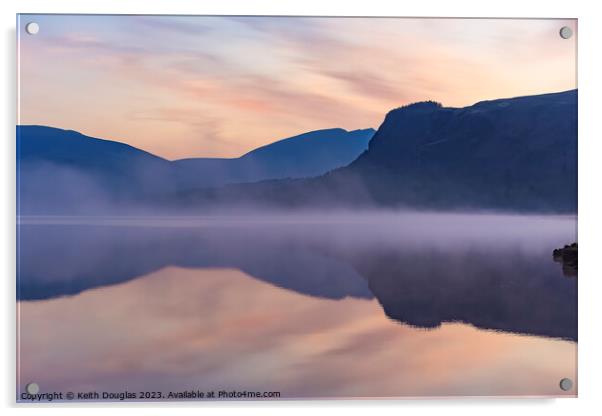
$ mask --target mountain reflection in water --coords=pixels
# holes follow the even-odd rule
[[[573,373],[577,335],[577,280],[565,278],[550,258],[551,249],[574,237],[575,218],[482,215],[386,214],[367,218],[349,214],[330,217],[186,218],[22,218],[19,225],[20,377],[25,384],[32,376],[39,380],[36,368],[58,369],[65,365],[64,378],[47,382],[58,387],[108,385],[121,377],[127,388],[221,387],[282,390],[285,397],[480,394],[557,394],[557,380]],[[475,376],[452,382],[454,368],[466,377],[458,366]],[[77,365],[64,362],[71,354],[81,358]],[[223,354],[229,351],[237,355],[230,364]],[[267,377],[270,369],[284,373]],[[188,359],[196,363],[188,369],[184,364]],[[149,372],[162,375],[149,381]],[[491,376],[490,384],[477,381]],[[35,353],[42,344],[46,354]],[[415,328],[440,328],[430,332]],[[351,381],[355,372],[362,380]],[[393,375],[394,368],[406,373]],[[482,331],[462,324],[497,332]]]

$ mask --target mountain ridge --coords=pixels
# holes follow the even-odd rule
[[[273,179],[296,178],[319,176],[330,170],[347,165],[368,148],[368,143],[375,131],[370,128],[349,131],[341,128],[331,128],[311,131],[273,142],[250,151],[237,158],[192,158],[180,159],[173,162],[181,169],[177,179],[182,188],[192,189],[200,184],[204,186],[219,186],[231,183],[245,183]]]
[[[458,108],[429,105],[417,115],[415,108],[403,107],[390,112],[370,143],[368,151],[360,156],[349,168],[361,176],[369,177],[375,169],[382,177],[393,175],[392,179],[412,183],[412,188],[430,189],[430,194],[413,189],[406,189],[406,195],[415,196],[415,204],[445,205],[450,199],[441,198],[441,193],[458,194],[464,200],[478,202],[477,206],[506,207],[521,206],[534,209],[546,209],[546,205],[576,211],[577,171],[577,89],[564,92],[484,101],[468,107]],[[376,192],[376,196],[394,201],[396,196]]]
[[[17,139],[17,172],[19,212],[29,213],[47,210],[51,212],[72,211],[73,207],[81,207],[82,211],[107,210],[113,204],[147,204],[158,198],[167,198],[182,191],[239,182],[244,183],[279,178],[317,176],[350,162],[366,149],[374,130],[370,129],[347,131],[343,129],[327,129],[308,132],[268,144],[234,159],[200,158],[171,161],[125,143],[88,136],[73,130],[37,125],[18,125],[16,129]]]
[[[34,200],[20,198],[28,208],[52,201],[58,211],[70,204],[78,205],[82,199],[90,203],[84,210],[94,207],[95,187],[108,194],[112,202],[135,201],[145,208],[196,211],[204,209],[236,208],[250,206],[276,208],[348,208],[375,207],[438,210],[474,210],[558,213],[577,212],[577,89],[564,92],[482,101],[467,107],[446,107],[434,101],[418,102],[390,110],[375,133],[367,129],[348,132],[341,129],[319,130],[279,141],[225,162],[237,165],[225,167],[219,159],[174,161],[139,158],[140,154],[131,155],[133,148],[123,144],[124,154],[107,156],[108,163],[88,163],[85,158],[72,162],[77,166],[110,171],[100,184],[71,179],[71,171],[51,175],[68,181],[49,181],[47,171],[36,176],[26,169],[28,157],[19,159],[20,191]],[[346,163],[330,163],[326,173],[314,169],[310,175],[305,170],[313,157],[321,163],[317,145],[306,137],[329,144],[325,136],[342,136],[341,142],[350,143],[349,134],[362,136],[352,160]],[[295,141],[303,142],[306,153],[290,150]],[[272,165],[267,167],[263,159],[266,149]],[[68,198],[53,190],[67,190]],[[325,156],[330,156],[332,147],[326,146]],[[18,156],[23,154],[23,145],[19,143]],[[29,186],[40,179],[41,186]],[[60,146],[50,152],[62,152]]]
[[[210,191],[186,195],[187,199],[222,204],[268,201],[264,204],[288,208],[315,207],[379,207],[436,210],[475,210],[556,213],[577,212],[577,89],[563,92],[485,101],[463,108],[445,107],[435,102],[415,103],[389,111],[369,144],[368,149],[350,164],[317,178],[259,183],[245,187],[233,185]]]

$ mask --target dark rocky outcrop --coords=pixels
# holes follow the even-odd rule
[[[340,174],[350,173],[362,177],[374,200],[380,204],[395,205],[408,205],[441,209],[461,208],[576,212],[577,199],[577,90],[558,93],[485,101],[463,108],[449,108],[433,102],[418,103],[390,111],[370,143],[368,150],[347,168],[341,170]]]
[[[562,263],[562,269],[565,276],[570,277],[577,277],[578,271],[578,245],[576,242],[569,245],[565,245],[563,248],[555,249],[553,252],[553,258],[555,262]]]

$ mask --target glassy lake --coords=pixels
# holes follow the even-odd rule
[[[552,260],[552,250],[576,240],[576,217],[375,212],[363,214],[351,213],[183,217],[20,217],[18,224],[18,396],[28,382],[38,382],[41,391],[151,391],[214,390],[279,391],[283,398],[403,397],[465,395],[551,396],[576,395],[577,386],[565,393],[557,385],[564,376],[576,380],[577,340],[577,278],[563,275],[562,266]]]

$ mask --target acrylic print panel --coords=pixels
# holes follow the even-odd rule
[[[18,250],[17,300],[18,314],[17,401],[22,402],[98,401],[249,400],[486,396],[577,396],[577,156],[576,21],[555,19],[467,19],[73,15],[20,15],[18,19],[19,117],[17,128]]]

